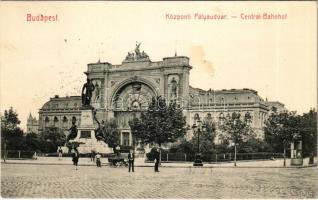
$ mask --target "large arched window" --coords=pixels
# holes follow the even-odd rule
[[[252,121],[252,117],[250,113],[251,112],[246,112],[245,115],[245,120],[249,125]]]
[[[64,116],[63,119],[62,123],[63,121],[63,127],[64,129],[68,128],[68,118],[67,120],[66,116]]]
[[[212,122],[212,117],[211,113],[207,113],[205,121],[206,120],[208,122]]]
[[[197,121],[201,120],[200,119],[200,117],[198,113],[195,113],[194,118],[194,123],[197,124]]]
[[[233,112],[231,116],[232,116],[233,119],[237,119],[235,118],[240,119],[241,118],[241,114],[240,111],[236,111],[238,112]]]
[[[232,117],[234,120],[237,116],[237,113],[235,112],[232,113]]]
[[[224,124],[224,120],[225,118],[223,113],[220,113],[219,116],[219,124],[222,125]]]
[[[72,124],[76,124],[77,119],[76,118],[74,115],[72,118]]]
[[[138,81],[139,78],[136,77],[134,80],[130,80],[130,79],[123,82],[117,86],[117,89],[114,89],[114,94],[112,94],[112,107],[117,110],[147,110],[149,105],[148,105],[152,98],[156,96],[156,91],[152,88],[151,84],[146,81]]]
[[[54,121],[52,122],[54,122],[53,126],[55,127],[59,127],[59,121],[57,117],[54,117]]]
[[[45,117],[45,124],[44,122],[45,128],[49,127],[49,125],[50,121],[48,117]]]

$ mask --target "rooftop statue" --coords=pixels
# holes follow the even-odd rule
[[[135,52],[137,61],[141,56],[140,50],[139,50],[141,43],[138,44],[136,41],[136,45]]]
[[[141,43],[136,42],[136,46],[134,52],[128,52],[128,53],[124,61],[122,62],[126,62],[143,61],[150,61],[149,57],[143,50],[141,53],[140,49]]]
[[[129,51],[125,59],[125,60],[130,61],[134,61],[134,53],[131,53]]]

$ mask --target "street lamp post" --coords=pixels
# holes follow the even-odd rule
[[[193,123],[192,129],[193,127],[193,131],[197,133],[197,155],[196,153],[195,158],[193,166],[203,166],[203,163],[201,158],[200,149],[200,138],[201,128],[204,132],[205,127],[206,126],[202,125],[202,121],[199,120],[197,121],[198,125],[194,124]]]
[[[199,145],[200,139],[199,140],[200,136],[201,131],[199,127],[198,129],[197,134],[197,153],[200,154],[200,147]]]

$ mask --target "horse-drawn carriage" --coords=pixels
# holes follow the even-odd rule
[[[109,166],[112,167],[128,167],[128,154],[126,153],[118,153],[120,154],[115,154],[112,156],[108,158]]]

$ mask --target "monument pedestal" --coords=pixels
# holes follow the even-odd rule
[[[98,141],[95,136],[95,131],[96,127],[93,122],[93,114],[91,109],[82,109],[81,112],[81,120],[78,129],[77,137],[73,140],[79,143],[79,145],[78,149],[79,153],[91,153],[92,150],[96,152],[103,153],[112,153],[112,148],[109,148],[107,144],[103,141]]]

